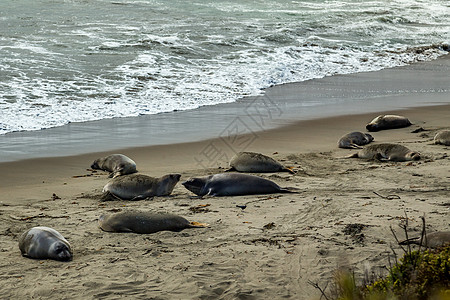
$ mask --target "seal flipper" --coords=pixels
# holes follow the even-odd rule
[[[232,167],[228,169],[223,172],[228,172],[237,171],[234,167]]]
[[[280,188],[279,192],[282,193],[300,193],[300,189],[299,188],[291,187],[288,187],[284,188]]]
[[[100,201],[109,201],[120,200],[124,200],[122,199],[121,199],[117,196],[108,191],[107,191],[103,193],[100,199]]]
[[[338,157],[341,158],[358,158],[359,157],[358,153],[353,153],[355,154],[346,155],[348,156]]]
[[[286,172],[288,172],[292,174],[296,174],[296,171],[293,170],[293,167],[283,167],[285,168],[281,169],[281,171]]]
[[[190,222],[188,228],[205,228],[210,226],[209,224],[205,223],[194,222]]]

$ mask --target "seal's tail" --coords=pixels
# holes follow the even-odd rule
[[[300,189],[299,188],[291,187],[285,187],[287,188],[282,188],[280,189],[280,193],[300,193]]]
[[[348,156],[339,157],[337,157],[341,159],[352,158],[356,158],[360,157],[358,155],[358,153],[353,153],[355,154],[346,155]]]
[[[288,172],[292,174],[296,174],[296,172],[297,171],[293,170],[293,167],[283,167],[285,168],[281,170],[284,171]]]
[[[190,222],[190,226],[188,227],[195,228],[205,228],[210,226],[209,224],[205,223],[194,222]]]

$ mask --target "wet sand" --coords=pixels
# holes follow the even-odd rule
[[[142,299],[319,299],[320,293],[307,282],[312,281],[323,287],[329,282],[337,266],[351,266],[360,280],[365,267],[378,274],[387,266],[391,246],[401,253],[390,231],[390,225],[403,238],[398,223],[408,217],[411,235],[419,234],[421,226],[420,217],[425,214],[428,232],[449,229],[450,156],[448,146],[431,144],[434,134],[441,129],[450,129],[449,91],[430,88],[417,94],[434,104],[448,104],[437,106],[425,106],[399,110],[397,101],[402,95],[383,96],[390,106],[374,106],[374,112],[305,120],[274,129],[249,131],[246,135],[236,135],[239,131],[229,130],[218,138],[184,143],[127,148],[69,156],[40,158],[1,163],[0,199],[2,244],[0,250],[2,287],[0,298],[45,298],[58,295],[66,299],[113,299],[123,297]],[[258,174],[283,186],[298,188],[299,193],[247,196],[198,198],[178,183],[171,196],[139,201],[99,201],[102,189],[109,179],[107,173],[87,170],[94,159],[109,153],[123,153],[136,161],[140,173],[157,177],[169,173],[180,173],[183,181],[190,177],[223,172],[234,152],[243,150],[260,152],[273,157],[298,171],[294,176],[288,173]],[[339,158],[356,151],[336,148],[339,137],[351,131],[364,131],[365,124],[379,114],[375,111],[406,115],[414,125],[410,127],[373,133],[376,142],[397,142],[423,154],[420,161],[396,163]],[[157,233],[148,235],[103,232],[98,228],[97,219],[102,213],[129,209],[176,213],[190,220],[211,224],[209,228]],[[73,247],[74,260],[66,263],[22,258],[17,243],[19,234],[32,226],[50,226],[63,234]],[[362,94],[371,94],[371,81],[351,74],[362,88]],[[395,86],[394,77],[401,83],[410,72],[395,70],[388,86]],[[279,91],[293,89],[286,93],[293,96],[294,86],[276,87]],[[412,133],[421,126],[425,131]],[[423,70],[429,64],[419,64]],[[416,76],[424,76],[421,70]]]

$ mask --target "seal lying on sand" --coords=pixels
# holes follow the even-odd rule
[[[135,173],[137,172],[136,168],[136,164],[133,160],[126,156],[121,154],[113,154],[108,156],[96,159],[91,166],[92,169],[98,169],[110,172],[112,173],[108,176],[114,178],[118,176]]]
[[[293,170],[284,166],[272,158],[265,155],[259,153],[249,152],[239,152],[231,159],[230,164],[231,168],[227,171],[250,172],[289,172],[295,174]]]
[[[338,142],[338,147],[343,148],[348,148],[359,149],[363,148],[362,145],[364,145],[368,144],[374,140],[373,136],[372,135],[360,132],[351,132],[341,137],[339,141]]]
[[[171,174],[165,175],[159,178],[156,178],[141,174],[132,174],[114,178],[105,185],[103,189],[104,194],[101,200],[111,200],[110,195],[121,200],[140,200],[155,196],[166,196],[170,195],[181,176],[180,174]]]
[[[200,228],[210,226],[207,224],[195,222],[191,222],[180,216],[172,214],[161,214],[138,211],[127,211],[106,215],[101,215],[98,220],[100,228],[105,231],[112,232],[131,232],[143,234],[148,234],[166,230],[171,231],[180,231],[187,228]]]
[[[435,232],[428,234],[427,235],[423,237],[422,245],[431,248],[436,248],[450,243],[450,231],[444,231],[440,232]],[[403,241],[398,244],[403,245],[413,244],[420,245],[421,240],[421,236],[413,238],[411,238]]]
[[[19,239],[19,248],[23,256],[31,258],[42,259],[51,259],[61,261],[71,261],[73,256],[69,242],[60,234],[60,233],[53,229],[48,227],[34,227],[22,233]]]
[[[404,146],[397,144],[385,143],[376,144],[370,145],[366,147],[358,152],[345,157],[343,158],[355,158],[374,159],[400,162],[404,161],[419,160],[420,158],[420,154],[411,150]]]
[[[227,173],[225,174],[216,174],[204,177],[192,178],[182,183],[188,190],[199,196],[209,195],[210,196],[232,196],[258,194],[283,193],[294,192],[286,188],[282,188],[275,183],[267,179],[252,175],[235,173]]]
[[[436,144],[440,144],[448,146],[450,146],[450,130],[444,130],[437,132],[437,133],[434,138],[434,143]]]
[[[407,127],[411,125],[412,125],[409,120],[405,117],[396,115],[380,115],[372,120],[371,122],[366,125],[366,129],[369,131],[373,132],[382,130],[400,128]]]

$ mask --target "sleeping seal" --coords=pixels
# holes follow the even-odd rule
[[[19,248],[23,256],[31,258],[42,259],[52,259],[60,261],[68,261],[72,260],[72,251],[69,243],[60,233],[53,229],[48,227],[34,227],[22,233],[19,239]]]
[[[140,211],[125,211],[108,215],[101,215],[98,220],[99,226],[102,230],[109,232],[130,232],[142,234],[148,234],[160,231],[180,231],[186,228],[200,228],[210,226],[207,224],[195,222],[191,222],[180,216],[172,214],[153,213]]]
[[[156,178],[141,174],[133,174],[117,177],[111,180],[104,186],[103,191],[104,194],[101,200],[110,200],[112,196],[121,200],[140,200],[155,196],[166,196],[170,195],[181,176],[180,174],[171,174],[165,175],[159,178]]]
[[[374,140],[373,136],[372,135],[360,132],[351,132],[341,137],[339,141],[338,142],[338,147],[343,148],[348,148],[359,149],[363,148],[362,145],[364,145],[368,144]]]
[[[444,130],[437,132],[437,133],[434,138],[434,143],[436,144],[440,144],[448,146],[450,146],[450,130]]]
[[[412,125],[409,120],[405,117],[396,115],[379,115],[378,117],[374,118],[371,122],[366,125],[366,129],[371,132],[379,131],[382,130],[400,128],[407,127],[411,125]]]
[[[423,237],[422,245],[426,247],[432,248],[436,248],[450,243],[450,231],[443,231],[441,232],[434,232],[429,234],[425,234],[427,235]],[[403,245],[413,244],[420,245],[421,240],[421,236],[413,238],[411,238],[403,241],[398,244]]]
[[[109,176],[114,178],[118,176],[135,173],[137,172],[136,168],[136,164],[133,160],[126,156],[121,154],[113,154],[108,156],[96,159],[91,166],[92,169],[98,169],[110,172]]]
[[[355,158],[374,159],[400,162],[404,161],[419,160],[420,158],[420,154],[411,150],[404,146],[397,144],[385,143],[376,144],[370,145],[366,147],[358,152],[345,157],[343,158]]]
[[[295,174],[293,170],[284,166],[280,163],[272,158],[265,155],[259,153],[249,152],[239,152],[231,159],[230,164],[231,168],[227,171],[250,172],[289,172]]]
[[[288,193],[293,192],[286,188],[282,188],[275,183],[267,179],[252,175],[235,173],[229,173],[225,174],[216,174],[204,177],[192,178],[182,183],[185,188],[199,196],[232,196],[258,194],[283,193]]]

